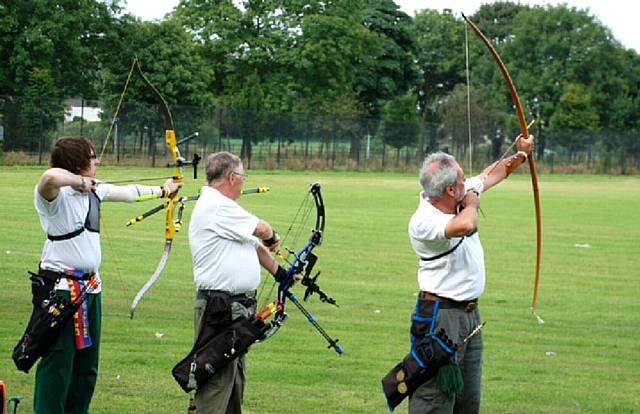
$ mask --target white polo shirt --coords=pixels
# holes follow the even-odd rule
[[[201,191],[200,196],[194,208],[189,225],[189,241],[193,262],[194,279],[197,289],[223,290],[235,294],[240,294],[257,289],[260,283],[260,267],[257,252],[260,242],[253,234],[259,222],[258,218],[245,210],[233,200],[223,195],[219,191],[208,186],[204,186]]]
[[[483,293],[485,286],[485,273],[484,254],[477,231],[473,235],[465,237],[461,244],[452,252],[440,258],[431,261],[419,260],[419,267],[417,275],[420,290],[428,292],[458,301],[476,299]],[[411,218],[408,227],[410,241],[414,250],[418,256],[428,258],[436,256],[454,247],[461,239],[456,237],[449,239],[445,237],[445,229],[448,223],[455,215],[442,212],[431,204],[425,194],[421,193],[418,208]],[[483,188],[482,182],[475,177],[465,181],[465,188],[474,188],[481,193]]]
[[[99,270],[101,262],[101,255],[100,234],[86,230],[75,237],[65,240],[52,241],[48,239],[45,242],[41,258],[40,268],[57,272],[63,272],[68,269],[76,269],[86,273],[94,272],[99,285],[92,293],[99,293],[101,289]],[[89,193],[76,191],[70,186],[61,187],[58,195],[53,201],[48,201],[39,194],[36,184],[34,191],[34,202],[43,230],[48,234],[55,236],[67,234],[83,227],[89,208]],[[102,185],[95,190],[99,199],[103,200],[111,185]],[[68,290],[67,280],[62,278],[55,289]]]

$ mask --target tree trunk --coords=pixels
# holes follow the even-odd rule
[[[358,132],[352,132],[351,135],[351,141],[349,153],[349,158],[354,161],[355,161],[358,166],[359,166],[360,156],[361,145],[361,141]]]
[[[139,130],[139,141],[137,153],[138,153],[142,154],[144,142],[144,127],[141,127]]]
[[[542,161],[543,161],[544,157],[544,152],[546,144],[546,136],[543,136],[541,124],[543,122],[541,122],[537,125],[535,140],[536,138],[536,156],[537,160]]]
[[[246,160],[247,165],[247,169],[251,169],[251,161],[252,143],[250,138],[248,137],[243,137],[242,143],[241,154],[240,158],[243,160]]]
[[[385,161],[386,156],[386,145],[383,140],[382,147],[382,168],[384,171],[386,160]]]

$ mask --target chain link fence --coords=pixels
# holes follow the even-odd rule
[[[180,149],[185,159],[189,159],[196,153],[205,156],[211,152],[226,150],[243,157],[247,168],[260,168],[417,171],[426,153],[440,150],[453,154],[467,171],[477,171],[499,158],[519,132],[517,125],[496,127],[490,134],[475,134],[471,119],[471,137],[466,133],[466,120],[462,120],[465,127],[454,131],[439,124],[419,122],[409,123],[367,118],[308,113],[278,113],[256,112],[235,109],[174,106],[172,110],[178,140],[197,132],[199,136],[183,144]],[[165,166],[169,157],[164,139],[164,118],[157,105],[125,101],[116,119],[112,117],[113,105],[81,99],[61,99],[0,96],[0,164],[47,164],[50,146],[58,137],[84,135],[93,141],[105,164]],[[541,127],[539,122],[530,130],[537,138],[536,155],[542,172],[635,174],[640,171],[640,131],[588,130],[559,130]]]

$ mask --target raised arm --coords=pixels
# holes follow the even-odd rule
[[[499,160],[486,167],[484,171],[478,176],[483,180],[485,192],[505,179],[516,169],[527,160],[528,155],[530,154],[534,144],[534,138],[532,134],[526,140],[522,137],[518,138],[516,145],[518,152],[510,157]]]
[[[41,177],[37,187],[40,195],[47,200],[50,201],[54,200],[58,195],[61,187],[70,186],[77,191],[90,191],[94,189],[96,184],[95,180],[91,177],[74,174],[62,168],[52,168],[45,171]]]

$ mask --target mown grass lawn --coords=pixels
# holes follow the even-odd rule
[[[518,173],[483,197],[480,230],[486,255],[488,283],[480,305],[485,324],[485,355],[482,411],[489,413],[626,413],[639,412],[640,346],[637,341],[640,324],[640,227],[637,213],[640,208],[640,179],[636,177],[542,175],[540,185],[543,214],[543,258],[538,312],[545,321],[541,326],[529,311],[535,265],[535,225],[529,177]],[[249,381],[244,403],[248,413],[383,413],[387,411],[379,381],[407,352],[410,313],[415,303],[417,261],[407,240],[406,225],[417,204],[418,184],[415,175],[366,173],[250,171],[247,186],[269,185],[271,193],[242,197],[241,205],[285,231],[310,183],[318,181],[322,184],[327,220],[323,245],[317,249],[322,286],[340,303],[339,309],[311,299],[307,306],[331,335],[339,338],[345,352],[341,357],[326,348],[322,339],[295,309],[291,308],[289,322],[272,340],[253,347],[249,355]],[[154,270],[163,250],[163,214],[127,229],[122,225],[131,217],[153,206],[154,201],[143,205],[103,204],[103,334],[99,380],[91,409],[96,413],[186,413],[188,397],[171,378],[170,370],[189,350],[192,343],[192,308],[194,288],[187,238],[188,223],[176,238],[166,271],[140,304],[134,321],[127,318],[131,299]],[[6,381],[9,394],[24,397],[20,412],[31,412],[34,372],[25,375],[14,368],[10,353],[25,326],[30,310],[30,290],[26,271],[36,269],[44,239],[33,204],[33,189],[43,169],[34,167],[0,167],[0,188],[6,200],[0,205],[2,232],[0,244],[0,380]],[[163,170],[106,167],[100,170],[100,178],[114,179],[163,175]],[[202,183],[188,178],[183,194],[195,194]],[[184,220],[187,224],[192,205],[186,208]]]

